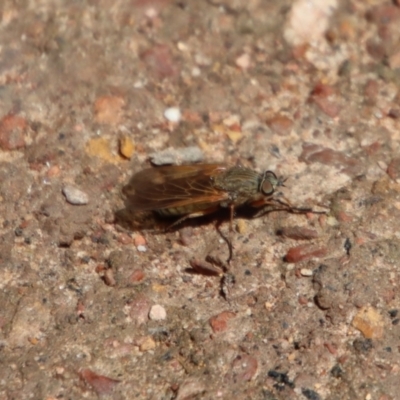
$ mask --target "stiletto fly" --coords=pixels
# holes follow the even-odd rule
[[[154,211],[162,216],[181,217],[170,226],[178,224],[186,219],[200,217],[217,211],[222,208],[230,208],[230,226],[232,231],[232,224],[235,208],[246,205],[258,208],[262,208],[268,205],[278,205],[290,211],[291,207],[288,203],[272,198],[277,187],[284,186],[284,180],[276,176],[274,172],[270,171],[259,173],[251,169],[240,166],[229,167],[219,164],[193,164],[195,165],[167,166],[142,170],[133,176],[128,184],[123,188],[123,192],[126,196],[130,208],[134,211]]]

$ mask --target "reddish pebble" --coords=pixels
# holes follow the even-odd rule
[[[314,163],[316,162],[327,165],[335,166],[339,168],[346,168],[350,170],[357,170],[357,166],[359,165],[359,161],[355,158],[350,157],[339,151],[317,145],[307,143],[303,145],[303,149],[302,153],[298,159],[307,163]]]
[[[108,269],[104,272],[104,276],[103,278],[106,285],[112,287],[116,285],[116,281],[114,277],[113,271],[112,269]]]
[[[268,126],[270,127],[273,132],[277,134],[282,136],[287,135],[289,134],[293,126],[293,121],[289,118],[283,115],[277,115],[267,121]]]
[[[370,154],[370,156],[375,154],[380,150],[381,146],[381,144],[380,143],[376,141],[369,145],[365,147],[364,148],[364,149],[369,156]]]
[[[311,96],[324,97],[328,97],[332,95],[336,92],[334,88],[331,86],[321,83],[317,83],[313,89],[311,93]]]
[[[145,323],[148,319],[148,317],[151,305],[150,301],[145,295],[141,294],[139,294],[129,303],[130,309],[130,313],[131,318],[135,320],[139,325]]]
[[[119,235],[118,236],[118,242],[122,244],[127,245],[132,243],[132,239],[130,235],[123,233]]]
[[[136,247],[140,246],[144,246],[148,243],[146,243],[146,239],[141,235],[136,235],[133,240]]]
[[[9,114],[0,119],[0,147],[4,150],[16,150],[25,147],[25,135],[28,125],[25,119],[19,116]]]
[[[378,41],[374,38],[370,38],[366,43],[366,48],[368,53],[371,57],[377,61],[381,61],[385,58],[386,54],[386,50],[383,43],[380,41]]]
[[[382,299],[388,304],[389,304],[395,299],[397,294],[395,290],[386,288],[386,289],[382,291]]]
[[[367,239],[363,237],[360,237],[355,239],[355,244],[359,245],[360,246],[366,243],[367,241]]]
[[[308,240],[316,238],[319,236],[317,231],[315,230],[303,227],[293,226],[295,227],[284,227],[278,230],[277,234],[284,237],[289,238],[296,240]]]
[[[235,382],[243,382],[250,381],[254,377],[256,373],[258,368],[258,364],[257,359],[248,355],[244,354],[235,358],[232,364],[232,370],[236,377]]]
[[[194,271],[206,275],[217,275],[217,276],[221,275],[222,271],[222,269],[216,265],[213,264],[204,260],[194,258],[190,260],[190,264]]]
[[[110,394],[113,390],[117,383],[121,382],[120,381],[101,375],[99,375],[89,369],[82,369],[79,373],[80,378],[92,387],[95,392],[99,395],[103,395]]]
[[[395,158],[394,160],[393,158],[387,168],[387,173],[391,179],[396,180],[400,178],[400,158]]]
[[[84,303],[81,301],[80,300],[77,304],[76,311],[78,316],[81,317],[84,315],[85,309],[86,308]]]
[[[287,253],[284,258],[285,261],[289,263],[295,263],[313,258],[324,257],[327,253],[326,247],[319,248],[312,245],[301,245],[303,246],[292,247]]]
[[[138,269],[137,269],[133,271],[129,278],[129,282],[131,283],[135,283],[140,282],[144,279],[145,275],[145,274],[142,270]]]
[[[364,88],[364,98],[367,103],[371,105],[373,105],[376,103],[379,92],[379,85],[377,81],[375,80],[370,79],[367,83]]]
[[[175,64],[169,48],[165,45],[157,45],[152,48],[148,50],[141,54],[141,58],[147,65],[150,70],[151,71],[160,78],[172,77],[177,74],[178,70]]]
[[[306,305],[308,304],[308,300],[305,296],[301,295],[299,295],[298,299],[298,303],[301,305]]]
[[[324,345],[328,350],[331,354],[335,355],[337,354],[337,350],[335,346],[330,343],[325,343]]]
[[[201,116],[198,112],[191,110],[188,109],[183,111],[183,118],[186,122],[190,122],[198,124],[202,124],[203,122],[203,120]]]
[[[325,227],[327,222],[327,216],[325,215],[320,215],[318,218],[319,225],[322,227]]]
[[[26,229],[30,224],[30,220],[26,219],[22,221],[19,226],[22,229]]]
[[[311,94],[311,100],[326,114],[332,118],[336,117],[340,113],[340,108],[334,98],[335,90],[333,87],[319,83],[314,88]]]
[[[60,174],[60,170],[59,166],[55,166],[57,165],[50,167],[48,171],[47,170],[47,175],[49,178],[58,176]]]
[[[320,110],[330,117],[334,118],[338,116],[340,112],[340,108],[336,101],[324,98],[318,97],[314,97],[313,100],[316,105],[320,108]]]
[[[353,219],[353,217],[348,214],[347,213],[343,211],[339,211],[337,214],[337,217],[338,221],[343,222],[351,222]]]
[[[96,274],[97,273],[101,273],[105,271],[106,269],[106,268],[104,264],[98,264],[95,269]]]
[[[309,48],[309,45],[307,44],[301,44],[293,47],[292,50],[293,57],[296,59],[301,59],[305,57],[306,53]]]
[[[366,16],[368,21],[381,25],[387,25],[393,22],[397,23],[400,18],[400,9],[394,5],[386,4],[381,4],[383,5],[378,5],[374,7],[369,11],[368,11]]]
[[[118,96],[102,96],[97,99],[94,105],[95,119],[96,123],[104,124],[115,125],[119,123],[121,119],[124,105],[125,105],[125,101],[122,97]]]
[[[227,328],[227,324],[229,320],[235,317],[235,313],[227,311],[224,311],[216,316],[212,317],[209,321],[211,327],[214,332],[215,333],[219,333],[225,331]]]
[[[387,116],[393,119],[399,119],[400,117],[400,109],[398,108],[391,108],[388,112]]]

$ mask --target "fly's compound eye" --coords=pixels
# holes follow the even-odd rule
[[[279,186],[280,181],[275,174],[271,171],[266,171],[264,174],[263,179],[261,183],[260,190],[264,195],[269,196],[273,194],[274,192],[276,187]]]

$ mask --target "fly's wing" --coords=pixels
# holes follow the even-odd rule
[[[123,192],[134,210],[141,211],[158,210],[172,207],[176,207],[199,204],[216,204],[228,197],[227,193],[213,187],[212,181],[212,177],[226,170],[225,166],[217,164],[198,164],[196,165],[166,166],[162,167],[146,169],[133,176],[128,184],[123,188]]]

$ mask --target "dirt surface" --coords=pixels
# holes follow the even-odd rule
[[[0,399],[208,399],[391,400],[400,398],[400,269],[400,1],[213,0],[27,1],[1,0],[0,13]],[[150,159],[157,164],[200,161],[245,165],[259,171],[272,170],[288,178],[282,193],[294,206],[325,210],[328,214],[271,212],[256,219],[238,211],[233,227],[234,256],[226,273],[218,277],[203,270],[229,257],[224,237],[230,228],[224,212],[185,223],[166,233],[158,228],[166,223],[149,216],[132,220],[120,191],[132,174],[150,165]]]

